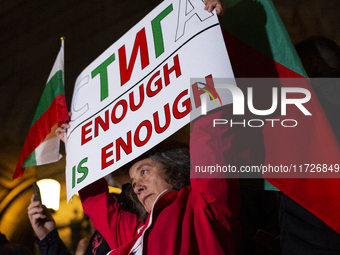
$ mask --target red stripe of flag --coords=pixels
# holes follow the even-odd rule
[[[23,176],[24,168],[20,168],[28,156],[38,147],[40,143],[44,141],[47,135],[51,133],[51,128],[57,123],[63,121],[67,121],[69,118],[66,103],[65,96],[66,95],[62,94],[55,97],[52,103],[48,108],[41,116],[32,126],[30,129],[26,139],[14,173],[13,179]]]
[[[312,98],[306,105],[307,109],[311,111],[312,116],[306,117],[297,109],[290,111],[286,117],[297,119],[299,123],[295,133],[290,129],[285,130],[282,128],[269,128],[266,126],[262,129],[237,128],[236,135],[235,141],[239,153],[247,151],[250,159],[249,165],[258,165],[262,163],[275,165],[279,165],[285,162],[292,162],[301,164],[310,163],[317,163],[321,162],[329,165],[340,162],[340,148],[320,104],[316,98],[311,85],[309,89],[312,94]],[[267,180],[291,198],[318,217],[336,231],[340,233],[340,219],[338,213],[340,210],[340,178],[328,179],[293,179],[273,178]],[[228,52],[234,73],[236,78],[244,77],[247,78],[261,77],[284,78],[301,78],[302,76],[280,64],[268,57],[252,48],[226,31],[223,31]],[[247,84],[237,84],[245,92]],[[279,114],[273,117],[279,119],[283,117]],[[290,85],[282,82],[280,86],[286,86]],[[307,78],[302,85],[306,86]],[[242,116],[242,118],[248,118],[252,116]]]

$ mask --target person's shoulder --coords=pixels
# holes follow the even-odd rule
[[[86,255],[93,255],[93,250],[96,250],[96,253],[99,254],[106,254],[111,250],[108,244],[101,234],[100,234],[98,230],[96,230],[94,234],[92,236],[89,242],[88,247],[86,253]]]
[[[3,255],[32,255],[32,253],[24,246],[20,244],[15,243],[13,244],[6,244],[1,246],[0,249],[0,254]]]

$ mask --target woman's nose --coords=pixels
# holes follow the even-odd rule
[[[136,183],[134,188],[134,192],[138,195],[139,194],[147,188],[143,185],[139,183]]]

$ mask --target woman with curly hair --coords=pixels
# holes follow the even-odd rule
[[[226,254],[235,254],[236,250],[235,240],[238,236],[237,226],[239,206],[239,188],[237,179],[220,178],[225,176],[208,176],[217,178],[193,178],[193,172],[190,177],[190,169],[194,169],[194,165],[234,164],[236,159],[233,148],[233,140],[234,134],[228,125],[220,125],[212,130],[211,119],[224,117],[225,111],[219,111],[199,119],[194,123],[190,142],[191,152],[186,145],[175,143],[161,143],[141,156],[124,166],[122,170],[129,175],[131,182],[131,196],[134,201],[138,215],[124,211],[120,205],[112,199],[108,192],[106,179],[102,178],[79,191],[84,211],[91,219],[95,227],[102,234],[112,250],[110,255],[117,254],[211,254],[215,255]]]

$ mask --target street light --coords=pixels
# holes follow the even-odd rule
[[[40,190],[42,202],[46,207],[52,209],[56,211],[59,209],[60,197],[60,184],[58,181],[51,179],[44,179],[37,181],[37,185],[38,185]]]

